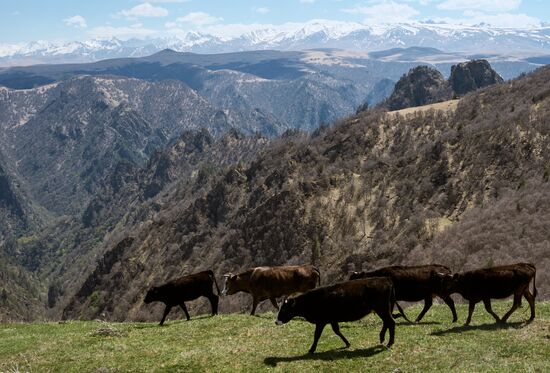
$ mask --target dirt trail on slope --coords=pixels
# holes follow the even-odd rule
[[[450,100],[433,104],[426,105],[422,106],[412,107],[404,109],[392,111],[388,112],[389,115],[400,115],[404,116],[418,111],[426,111],[431,109],[436,110],[449,111],[453,111],[456,109],[457,105],[460,100],[458,99]]]

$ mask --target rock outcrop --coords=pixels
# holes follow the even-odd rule
[[[445,80],[442,74],[434,68],[426,66],[419,66],[412,69],[406,74],[402,76],[396,84],[393,92],[385,102],[385,106],[390,110],[398,110],[410,107],[426,105],[448,100],[454,97],[459,97],[476,90],[494,84],[502,83],[503,79],[490,65],[488,61],[484,60],[473,60],[466,62],[460,63],[451,67],[451,74],[449,79]]]
[[[449,79],[449,83],[455,94],[459,96],[493,84],[502,83],[503,81],[502,77],[493,69],[487,60],[473,60],[471,61],[465,62],[452,66],[451,70],[451,74]]]
[[[442,75],[437,69],[426,66],[419,66],[410,70],[408,74],[404,75],[396,84],[393,92],[386,102],[389,110],[397,110],[409,107],[421,106],[432,103],[447,100],[453,96],[447,82]]]

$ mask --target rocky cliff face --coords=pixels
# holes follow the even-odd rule
[[[404,75],[395,85],[394,91],[387,100],[386,104],[389,110],[398,110],[409,107],[420,106],[449,99],[452,95],[447,83],[442,74],[436,69],[425,66],[419,66],[410,70],[408,74]]]
[[[460,63],[451,67],[451,74],[448,80],[445,80],[440,72],[436,69],[425,66],[419,66],[412,69],[397,82],[392,93],[385,102],[385,106],[390,110],[398,110],[410,107],[420,106],[448,100],[454,97],[459,97],[478,89],[503,82],[502,78],[490,65],[486,60],[473,60],[466,62]]]
[[[464,62],[452,66],[449,81],[450,86],[455,94],[461,96],[469,92],[495,84],[502,83],[503,81],[502,77],[492,68],[488,61],[484,60],[474,60],[472,61]]]

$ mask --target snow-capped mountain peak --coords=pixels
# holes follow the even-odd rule
[[[300,50],[320,48],[334,48],[365,51],[380,50],[398,47],[420,46],[437,48],[446,51],[457,51],[469,53],[485,53],[489,52],[528,55],[539,55],[550,54],[550,28],[547,24],[540,27],[527,29],[511,28],[497,28],[485,24],[473,26],[429,22],[421,23],[364,25],[359,23],[323,20],[312,20],[304,23],[287,23],[280,25],[232,25],[212,26],[200,31],[192,31],[154,38],[122,40],[114,38],[64,42],[36,41],[26,43],[0,44],[0,66],[46,62],[87,62],[107,58],[144,56],[168,48],[178,51],[205,53],[218,53],[251,50],[277,49],[282,50]]]

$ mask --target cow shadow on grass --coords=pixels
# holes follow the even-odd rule
[[[489,323],[477,325],[471,325],[465,326],[465,325],[453,327],[453,328],[442,330],[437,330],[432,332],[431,335],[436,336],[442,336],[448,334],[453,334],[460,333],[473,330],[490,331],[510,329],[520,329],[530,324],[526,322],[511,322],[509,323]]]
[[[274,367],[279,363],[312,360],[324,360],[331,361],[343,359],[363,358],[370,357],[389,349],[382,345],[375,346],[363,349],[350,350],[343,348],[335,349],[318,353],[284,357],[277,356],[267,357],[264,360],[264,364]]]
[[[434,321],[418,322],[420,323],[413,322],[409,322],[404,320],[399,322],[398,323],[397,321],[396,326],[423,326],[436,325],[440,325],[443,323]],[[342,329],[348,329],[359,328],[372,327],[372,325],[371,324],[363,323],[349,323],[340,325],[341,330]]]

